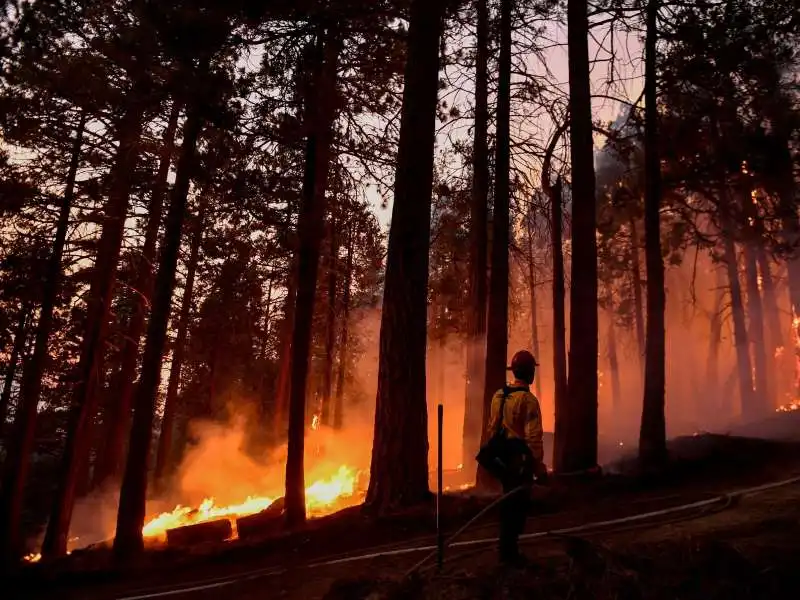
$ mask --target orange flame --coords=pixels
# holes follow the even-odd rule
[[[195,509],[179,505],[169,512],[162,513],[150,519],[145,525],[142,531],[145,538],[165,541],[167,530],[229,517],[233,521],[238,517],[250,515],[263,511],[273,504],[277,498],[269,496],[248,497],[242,503],[225,506],[217,506],[213,498],[207,498]],[[362,500],[360,491],[357,486],[359,472],[343,464],[335,473],[328,478],[318,480],[306,488],[306,505],[310,516],[322,516],[358,503]]]
[[[800,400],[794,400],[777,408],[775,412],[791,412],[796,410],[800,410]]]

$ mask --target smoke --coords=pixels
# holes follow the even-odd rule
[[[712,316],[720,308],[720,289],[726,282],[708,256],[700,254],[693,265],[691,261],[667,268],[666,355],[666,412],[669,437],[704,431],[730,431],[741,419],[735,351],[728,297],[723,301],[721,339],[713,335]],[[247,399],[240,398],[232,405],[229,418],[223,422],[195,421],[189,425],[194,443],[187,449],[169,491],[148,500],[148,516],[171,510],[177,505],[196,506],[209,497],[218,505],[235,504],[253,496],[279,498],[284,492],[286,446],[255,454],[247,442],[254,432]],[[369,308],[351,314],[350,372],[345,387],[344,428],[338,432],[323,426],[307,435],[305,460],[306,486],[331,476],[343,465],[367,472],[371,457],[379,353],[380,309]],[[614,322],[614,342],[618,365],[615,375],[609,361],[611,313],[599,309],[599,396],[598,403],[601,461],[607,463],[636,448],[643,395],[643,363],[634,326]],[[454,335],[429,342],[427,352],[427,381],[429,461],[432,472],[436,468],[437,404],[444,405],[443,466],[446,471],[461,467],[464,411],[466,391],[466,347],[462,336]],[[536,289],[538,336],[538,382],[545,432],[552,432],[554,419],[552,351],[552,299],[546,285]],[[71,544],[79,546],[113,537],[118,491],[98,491],[77,503],[71,536],[81,538]],[[794,364],[791,313],[785,293],[777,299],[783,337],[783,352],[767,347],[770,376],[775,383],[774,401],[780,405],[790,392]],[[508,357],[521,348],[533,349],[530,302],[525,298],[510,315]],[[465,475],[471,472],[475,464],[463,465]]]

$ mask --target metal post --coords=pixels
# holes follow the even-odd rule
[[[436,520],[437,534],[437,561],[438,569],[441,570],[443,564],[444,544],[444,534],[441,514],[442,508],[443,482],[443,404],[439,403],[437,407],[437,421],[438,431],[437,454],[438,471],[437,476],[438,481],[437,500],[437,516]]]

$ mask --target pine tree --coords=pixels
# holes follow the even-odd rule
[[[429,497],[425,353],[427,344],[426,333],[428,262],[433,165],[439,65],[439,43],[443,25],[443,3],[423,0],[411,0],[405,79],[391,228],[389,240],[381,322],[379,365],[374,436],[367,501],[372,510],[384,511],[396,506],[413,505]]]

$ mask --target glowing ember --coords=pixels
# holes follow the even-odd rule
[[[800,316],[798,316],[795,305],[792,305],[792,330],[794,337],[795,363],[795,391],[796,393],[800,392]]]
[[[225,506],[217,506],[213,498],[207,498],[195,509],[179,505],[170,512],[162,513],[148,521],[142,530],[145,538],[165,539],[167,530],[227,517],[232,518],[254,514],[264,510],[274,503],[277,497],[263,497],[248,497],[243,503]],[[358,503],[361,499],[356,486],[358,473],[351,468],[343,465],[329,478],[316,481],[306,488],[306,505],[310,516],[322,516]]]
[[[37,562],[42,559],[40,558],[42,557],[41,553],[31,553],[24,556],[23,559],[26,562],[33,563]]]
[[[793,411],[800,410],[800,400],[794,400],[777,408],[775,412],[789,412]]]

